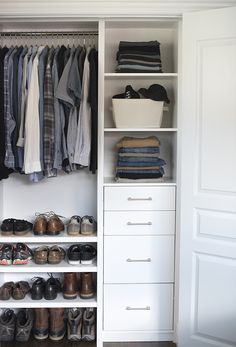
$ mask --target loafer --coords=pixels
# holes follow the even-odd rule
[[[14,282],[7,282],[5,283],[4,283],[2,287],[0,289],[0,300],[9,300],[11,298],[12,294],[13,286],[14,286]]]
[[[41,246],[37,248],[34,251],[34,259],[35,263],[41,265],[46,264],[48,260],[48,256],[49,248],[46,246]]]
[[[10,265],[12,264],[13,252],[13,246],[10,244],[1,244],[0,247],[0,265]]]
[[[15,330],[15,326],[16,316],[13,310],[9,309],[7,309],[1,314],[0,319],[0,341],[12,341],[14,340]]]
[[[94,263],[96,259],[96,255],[97,253],[96,249],[92,246],[88,244],[86,244],[81,246],[81,264],[86,265],[90,265]]]
[[[82,217],[81,226],[81,234],[84,235],[91,235],[97,231],[97,223],[94,218],[95,217],[89,216],[84,216]]]
[[[41,277],[36,277],[32,279],[33,281],[32,287],[31,290],[31,299],[34,300],[40,300],[42,299],[44,295],[45,285],[46,284],[45,280]]]
[[[68,234],[73,236],[74,235],[79,235],[81,228],[81,217],[76,215],[71,217],[67,227],[67,232]]]
[[[47,224],[47,228],[46,233],[48,235],[56,235],[60,234],[60,232],[64,230],[64,225],[60,218],[56,214],[52,213],[48,220]]]
[[[10,218],[11,219],[7,219],[3,220],[2,224],[1,225],[1,234],[5,236],[12,235],[14,231],[14,219]]]
[[[81,256],[81,245],[77,244],[78,245],[74,245],[70,246],[67,252],[68,262],[69,264],[74,265],[80,264]]]
[[[22,243],[17,243],[15,247],[13,249],[13,255],[12,259],[13,261],[13,265],[21,265],[28,264],[28,262],[32,259],[33,255],[33,253],[29,247],[26,244]]]
[[[48,263],[51,264],[59,264],[65,257],[65,253],[64,249],[56,245],[54,245],[49,249],[48,256]]]
[[[33,325],[33,313],[32,309],[21,309],[18,313],[16,319],[16,323],[15,340],[21,342],[27,342],[29,339]]]
[[[44,297],[47,300],[55,300],[57,297],[58,292],[62,291],[61,290],[61,284],[59,280],[60,279],[54,278],[52,275],[46,282],[45,286]]]
[[[20,281],[18,282],[17,282],[13,285],[12,294],[13,299],[17,300],[21,300],[25,298],[26,294],[30,292],[30,287],[28,282],[26,281]]]

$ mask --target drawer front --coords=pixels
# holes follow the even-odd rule
[[[166,210],[175,210],[175,187],[105,187],[104,206],[105,210]]]
[[[104,236],[104,283],[144,283],[167,282],[174,282],[174,236]]]
[[[104,231],[105,235],[171,235],[175,234],[175,211],[110,211],[106,211],[104,215]]]
[[[114,331],[129,331],[168,330],[173,330],[173,284],[131,284],[121,285],[104,285],[104,329]]]

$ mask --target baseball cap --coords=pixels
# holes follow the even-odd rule
[[[138,91],[140,94],[146,98],[148,98],[157,101],[164,101],[169,104],[170,102],[170,101],[167,95],[166,89],[162,86],[158,84],[152,84],[148,89],[144,88],[140,88]]]

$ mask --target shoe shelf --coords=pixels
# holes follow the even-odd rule
[[[132,77],[139,78],[150,78],[159,79],[174,78],[178,77],[178,73],[117,73],[111,72],[113,73],[104,73],[105,80],[106,79],[121,79],[119,78],[125,79],[123,78],[128,79]]]
[[[89,235],[87,236],[83,235],[73,236],[69,235],[65,232],[63,232],[59,235],[53,236],[48,235],[40,236],[35,235],[31,232],[29,232],[29,233],[23,236],[14,235],[8,236],[1,235],[1,243],[14,243],[18,242],[27,243],[46,243],[44,244],[51,243],[84,243],[97,242],[97,234]]]
[[[63,272],[97,272],[97,263],[95,262],[94,264],[90,265],[79,264],[73,265],[69,264],[67,261],[63,260],[58,264],[52,265],[54,264],[49,264],[39,265],[34,263],[33,261],[29,262],[29,264],[25,265],[0,265],[0,273],[8,272],[17,273],[33,273],[37,274],[41,272],[41,273],[54,272],[60,273]]]
[[[0,307],[3,308],[38,308],[42,307],[46,308],[61,307],[67,308],[74,307],[80,307],[84,308],[89,307],[97,307],[97,297],[95,296],[92,298],[87,299],[83,299],[78,296],[77,298],[73,299],[65,299],[62,294],[60,292],[55,300],[45,300],[44,298],[40,300],[32,300],[29,294],[26,295],[24,299],[20,300],[16,300],[12,299],[3,301],[1,299],[0,303]]]

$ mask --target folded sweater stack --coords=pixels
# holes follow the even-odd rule
[[[136,42],[120,41],[119,46],[119,50],[117,53],[117,57],[118,65],[116,69],[116,72],[124,73],[128,72],[141,73],[158,73],[162,72],[162,67],[160,53],[160,44],[158,41],[140,42]]]
[[[154,136],[144,138],[124,137],[117,143],[118,153],[118,158],[116,170],[116,180],[120,181],[123,179],[132,179],[130,180],[143,179],[145,180],[150,179],[159,179],[164,175],[164,171],[163,167],[166,163],[163,159],[159,158],[160,148],[160,141]]]

